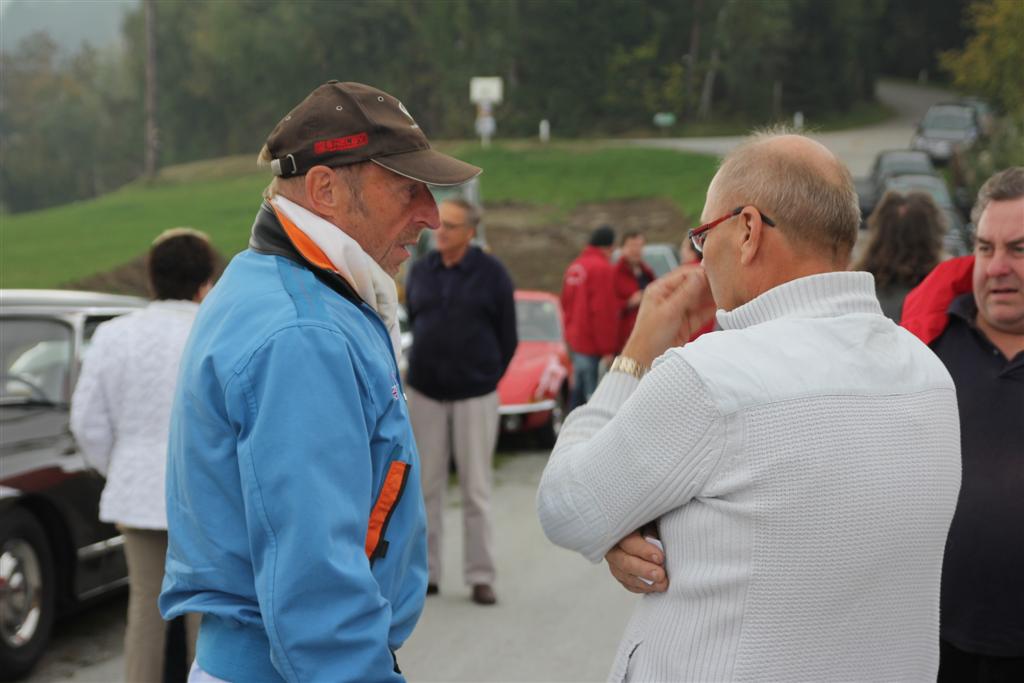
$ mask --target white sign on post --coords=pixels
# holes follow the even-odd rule
[[[472,77],[470,83],[470,101],[476,104],[487,102],[493,105],[501,103],[503,98],[503,79],[500,77]]]
[[[499,77],[473,77],[470,82],[470,100],[477,105],[477,116],[475,124],[475,129],[480,138],[483,147],[488,147],[496,129],[496,123],[492,111],[493,106],[501,103],[503,94],[503,80]]]

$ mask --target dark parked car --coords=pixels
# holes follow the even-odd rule
[[[966,226],[950,195],[945,181],[939,177],[923,175],[907,175],[890,179],[886,187],[886,191],[890,190],[905,193],[916,191],[929,194],[947,218],[948,229],[943,241],[945,249],[951,256],[960,256],[969,254],[972,249],[972,239]]]
[[[973,106],[963,104],[951,103],[931,105],[919,125],[911,143],[912,149],[924,151],[937,163],[947,163],[955,152],[968,148],[974,144],[981,132],[981,127],[976,110]]]
[[[936,171],[929,156],[924,152],[909,150],[891,150],[878,153],[868,177],[856,180],[856,184],[862,216],[865,217],[871,213],[884,192],[886,184],[891,178],[902,175],[936,175]]]
[[[69,404],[84,350],[99,323],[145,305],[144,299],[85,292],[34,290],[0,290],[0,358],[3,375],[0,379],[0,678],[17,678],[30,670],[44,650],[55,618],[90,599],[127,584],[127,572],[122,549],[122,538],[114,526],[98,521],[98,506],[104,480],[86,466],[69,430]]]

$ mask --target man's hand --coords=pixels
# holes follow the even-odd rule
[[[655,546],[647,542],[639,532],[634,532],[623,539],[605,555],[605,559],[614,578],[620,582],[628,591],[641,594],[667,591],[668,579],[664,567],[664,553]],[[655,582],[649,585],[638,577],[642,577]]]
[[[715,306],[705,272],[701,265],[683,265],[648,286],[643,296],[634,328],[621,354],[647,366],[671,347],[683,344],[714,316]]]
[[[628,300],[627,304],[627,308],[634,308],[639,306],[641,302],[643,295],[643,290],[638,290],[631,295]]]

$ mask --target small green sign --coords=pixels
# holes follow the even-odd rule
[[[654,115],[653,120],[654,125],[663,128],[667,128],[675,125],[677,119],[675,114],[671,112],[659,112]]]

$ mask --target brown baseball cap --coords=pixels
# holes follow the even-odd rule
[[[400,175],[429,184],[445,186],[461,184],[480,174],[481,169],[432,149],[428,140],[404,105],[396,98],[378,89],[359,83],[332,80],[318,87],[279,122],[269,136],[266,143],[272,158],[271,167],[275,175],[285,177],[302,175],[317,164],[335,167],[371,161]]]

